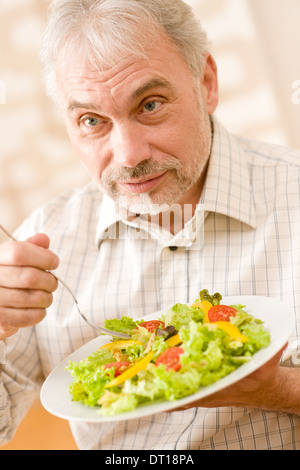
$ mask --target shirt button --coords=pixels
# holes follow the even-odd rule
[[[175,251],[179,248],[175,246],[171,246],[168,248],[172,251]]]

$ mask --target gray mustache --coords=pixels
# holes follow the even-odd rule
[[[176,159],[172,159],[172,161],[166,162],[162,164],[151,163],[147,162],[141,162],[135,168],[124,167],[117,170],[110,171],[107,175],[103,176],[103,180],[108,183],[122,179],[122,180],[138,178],[160,172],[165,171],[173,171],[178,172],[181,168],[181,162]]]

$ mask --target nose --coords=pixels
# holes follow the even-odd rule
[[[146,133],[142,126],[137,123],[127,122],[115,125],[111,133],[111,148],[114,162],[121,166],[134,168],[140,163],[151,158],[151,147],[148,141]]]

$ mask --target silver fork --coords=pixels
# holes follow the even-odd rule
[[[47,271],[55,277],[71,295],[76,305],[78,312],[86,323],[87,323],[93,328],[101,332],[102,333],[126,339],[130,339],[132,337],[129,335],[124,333],[118,332],[113,331],[97,325],[87,319],[80,309],[78,301],[75,295],[69,286],[56,274],[55,274],[51,271]],[[0,229],[13,241],[17,241],[14,236],[9,233],[2,225],[0,225]]]

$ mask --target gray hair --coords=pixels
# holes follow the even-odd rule
[[[55,100],[57,92],[56,75],[56,62],[59,54],[64,51],[66,58],[71,57],[73,52],[80,51],[92,63],[96,64],[99,69],[111,67],[119,60],[129,55],[145,56],[145,47],[153,42],[154,35],[160,31],[167,33],[180,52],[183,54],[195,77],[203,70],[204,55],[208,50],[208,42],[206,34],[197,20],[191,8],[181,0],[54,0],[51,4],[47,26],[40,54],[47,94]]]

